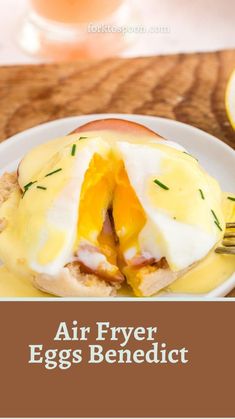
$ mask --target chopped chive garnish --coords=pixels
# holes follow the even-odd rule
[[[228,196],[227,198],[228,200],[235,201],[235,197]]]
[[[220,225],[220,223],[217,216],[216,216],[215,212],[211,209],[212,214],[214,217],[216,222]]]
[[[51,172],[44,176],[46,177],[50,176],[58,172],[62,171],[62,168],[60,168],[56,170],[52,172]]]
[[[214,222],[216,226],[217,226],[220,231],[223,231],[219,223],[215,220]]]
[[[215,220],[214,221],[215,225],[217,226],[220,231],[224,231],[222,229],[219,221],[218,218],[213,210],[211,209],[212,214]]]
[[[154,182],[156,184],[162,188],[166,190],[169,190],[169,187],[168,187],[157,179],[155,179]]]
[[[186,154],[191,157],[197,161],[198,161],[198,159],[192,155],[185,151],[182,152],[185,154]]]
[[[29,189],[32,185],[36,183],[38,181],[33,181],[35,182],[30,182],[24,186],[24,189],[25,191]]]
[[[203,192],[200,188],[199,191],[202,199],[205,200],[205,197]]]
[[[76,144],[73,144],[71,152],[72,157],[73,156],[75,156],[76,152]]]
[[[46,190],[47,190],[47,188],[42,186],[37,186],[37,189]]]
[[[33,184],[37,183],[37,181],[32,181],[34,182],[30,182],[24,186],[24,189],[22,197],[23,198],[25,194],[28,190]]]
[[[79,137],[79,140],[85,139],[89,137]]]

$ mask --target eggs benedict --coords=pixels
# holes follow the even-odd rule
[[[162,289],[172,285],[201,263],[213,250],[224,236],[225,220],[222,204],[222,193],[218,183],[204,171],[197,160],[178,144],[166,140],[144,126],[127,121],[115,119],[106,119],[92,122],[80,127],[71,134],[48,142],[33,149],[22,159],[16,174],[4,174],[0,180],[0,258],[9,270],[20,277],[27,278],[39,289],[58,296],[111,296],[117,294],[126,282],[136,296],[150,296]]]

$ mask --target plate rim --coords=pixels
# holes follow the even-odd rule
[[[228,151],[233,153],[235,158],[235,150],[229,145],[223,141],[219,138],[193,125],[188,124],[184,122],[169,118],[151,115],[138,114],[106,113],[97,113],[95,114],[76,115],[65,117],[59,118],[52,120],[40,123],[27,129],[17,133],[5,139],[0,142],[0,149],[9,144],[10,139],[11,144],[17,141],[18,137],[25,134],[29,134],[39,128],[46,128],[56,123],[62,123],[69,120],[75,120],[76,118],[89,119],[94,117],[98,119],[117,118],[123,119],[134,118],[142,118],[152,120],[158,120],[161,122],[166,122],[173,125],[175,124],[202,134],[207,136],[210,141],[215,141],[219,143],[221,147],[223,147]]]

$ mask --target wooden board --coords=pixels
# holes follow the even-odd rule
[[[176,119],[196,126],[218,137],[235,148],[235,135],[227,119],[224,104],[224,95],[227,78],[235,66],[235,50],[229,50],[215,53],[159,56],[127,59],[115,58],[102,61],[78,62],[52,65],[20,66],[0,67],[0,141],[18,132],[43,122],[67,116],[93,113],[112,112],[135,113],[161,116]]]
[[[214,135],[235,148],[235,134],[227,118],[224,101],[226,83],[231,72],[235,67],[235,49],[211,53],[184,54],[124,59],[116,58],[100,61],[84,61],[71,63],[21,66],[0,67],[0,142],[18,132],[38,124],[62,117],[93,113],[114,112],[154,115],[178,120],[198,127]],[[235,289],[230,295],[235,296]]]

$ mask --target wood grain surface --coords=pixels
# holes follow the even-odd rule
[[[224,102],[225,89],[228,78],[235,66],[235,49],[211,53],[183,54],[163,56],[134,58],[129,59],[115,58],[102,61],[84,61],[71,63],[21,66],[0,67],[0,142],[16,133],[38,124],[62,117],[94,113],[129,113],[153,115],[175,119],[198,127],[214,135],[235,148],[235,134],[227,118]],[[235,296],[235,289],[228,295]]]
[[[0,141],[18,132],[43,122],[68,116],[93,113],[112,112],[132,113],[154,115],[175,119],[194,125],[218,137],[235,148],[235,135],[227,119],[224,103],[225,86],[230,73],[235,66],[235,49],[213,53],[187,54],[134,58],[128,59],[114,58],[102,61],[84,61],[72,63],[40,65],[0,67]]]

